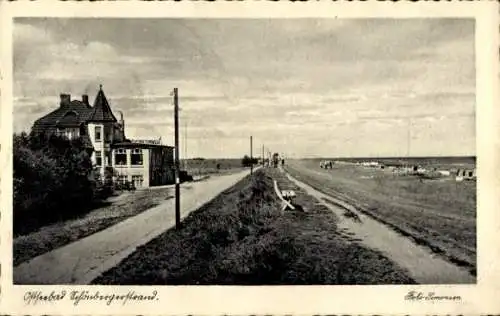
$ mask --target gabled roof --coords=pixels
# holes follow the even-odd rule
[[[87,121],[98,122],[117,122],[117,120],[113,114],[111,110],[108,102],[104,93],[102,89],[102,84],[94,102],[93,111]]]
[[[85,122],[86,122],[92,113],[92,108],[84,103],[78,100],[74,100],[68,103],[62,105],[57,109],[35,121],[33,128],[33,132],[42,132],[49,128],[57,126],[64,127],[76,127]]]

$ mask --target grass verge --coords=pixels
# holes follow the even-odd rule
[[[53,224],[43,227],[32,233],[15,238],[13,242],[13,262],[14,266],[18,265],[35,257],[83,238],[109,227],[130,217],[134,216],[159,204],[164,200],[172,198],[171,188],[156,188],[152,189],[140,190],[118,196],[115,201],[109,202],[79,218]]]
[[[390,260],[378,253],[346,239],[337,231],[336,216],[326,208],[316,203],[313,198],[298,190],[296,202],[301,204],[303,211],[280,211],[280,202],[274,193],[272,179],[269,175],[269,171],[261,169],[241,181],[233,187],[188,216],[184,221],[180,230],[171,229],[140,248],[117,266],[96,279],[92,284],[147,285],[175,284],[192,285],[197,284],[244,285],[311,284],[409,284],[414,283],[401,268],[394,265]]]
[[[198,177],[208,175],[216,174],[221,175],[229,174],[238,172],[248,168],[242,167],[241,159],[207,159],[200,158],[196,159],[188,159],[181,162],[183,169],[187,171],[191,176]]]

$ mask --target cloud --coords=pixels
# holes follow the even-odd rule
[[[314,150],[327,156],[331,147],[340,154],[404,154],[407,117],[412,117],[414,126],[424,129],[416,137],[414,150],[422,152],[449,150],[449,154],[463,152],[464,146],[474,150],[475,77],[474,54],[474,20],[455,19],[250,19],[42,19],[16,19],[14,31],[14,77],[16,130],[26,129],[36,118],[58,106],[60,92],[70,93],[76,98],[86,92],[93,100],[101,83],[113,109],[124,113],[128,135],[145,136],[162,135],[166,140],[172,137],[173,108],[170,93],[174,87],[178,87],[182,122],[186,122],[192,150],[200,156],[221,154],[239,156],[251,133],[259,141],[271,144],[280,150],[286,150],[286,143],[293,143],[296,153],[306,154]],[[457,145],[453,145],[459,123],[464,141]],[[447,147],[425,144],[447,142]],[[213,149],[206,142],[215,144]]]

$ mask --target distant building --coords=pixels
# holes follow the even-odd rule
[[[477,178],[476,171],[475,167],[474,169],[458,169],[456,173],[456,181],[471,180],[476,180]]]
[[[452,173],[448,170],[438,170],[438,173],[442,175],[443,176],[450,176],[451,174]]]
[[[416,173],[420,175],[422,175],[426,173],[427,173],[427,169],[426,169],[422,167],[417,167]]]
[[[379,162],[375,161],[370,161],[366,162],[362,162],[361,165],[365,167],[373,167],[371,168],[377,167],[379,166]]]
[[[136,187],[144,187],[174,183],[174,147],[162,145],[161,140],[141,141],[133,141],[126,138],[125,133],[125,123],[122,113],[119,121],[115,118],[101,86],[96,96],[93,106],[88,103],[88,95],[83,95],[81,100],[71,100],[70,94],[60,94],[60,107],[35,121],[31,132],[39,134],[64,136],[70,139],[80,137],[91,153],[91,158],[96,171],[103,180],[110,176],[114,181],[123,182],[133,182]]]

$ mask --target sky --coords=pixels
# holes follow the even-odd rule
[[[75,100],[87,93],[92,104],[101,83],[114,113],[123,112],[128,139],[160,137],[168,145],[174,145],[173,101],[170,92],[176,86],[179,90],[181,157],[241,157],[250,151],[249,138],[253,136],[254,154],[260,153],[262,148],[294,157],[358,157],[475,155],[475,75],[474,20],[467,19],[156,19],[16,18],[13,37],[14,62],[14,132],[28,131],[35,120],[59,107],[59,93],[70,93]]]

